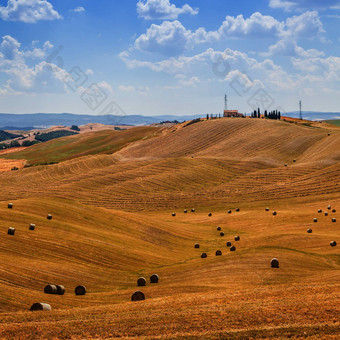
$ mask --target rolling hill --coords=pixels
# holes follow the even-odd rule
[[[140,127],[122,131],[99,131],[64,138],[3,155],[4,159],[25,159],[32,165],[56,159],[61,163],[47,166],[41,165],[0,174],[0,338],[26,339],[49,338],[64,339],[115,338],[176,339],[183,338],[214,339],[283,338],[337,339],[340,335],[340,257],[339,246],[331,247],[330,240],[340,241],[339,218],[340,196],[340,129],[327,125],[309,126],[287,122],[250,119],[222,119],[205,121],[189,125],[185,123],[167,128]],[[47,283],[63,284],[67,290],[64,296],[44,294],[43,289]],[[35,302],[44,302],[52,305],[52,311],[32,313],[27,310]],[[146,295],[146,301],[130,302],[131,293],[141,289]],[[72,292],[79,283],[87,287],[86,296],[77,296]],[[150,284],[148,278],[155,272],[161,277],[159,284]],[[147,280],[147,287],[136,287],[136,280],[143,275]],[[273,256],[279,259],[280,267],[276,269],[269,267]],[[14,236],[6,235],[9,227],[17,228]],[[227,240],[237,247],[233,253],[226,245]],[[36,231],[28,230],[29,223],[36,223]],[[13,209],[6,208],[9,201],[14,203]],[[205,259],[199,257],[203,251],[209,256]],[[53,220],[46,220],[47,214],[53,214]],[[222,256],[215,256],[216,250],[222,250]],[[312,234],[306,232],[307,228],[313,228]],[[240,241],[233,240],[236,235],[240,236]],[[220,236],[219,225],[225,236]],[[200,249],[193,248],[197,241]]]

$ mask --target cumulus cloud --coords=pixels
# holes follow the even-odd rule
[[[315,11],[308,11],[300,15],[291,17],[281,22],[270,16],[265,16],[258,12],[245,19],[242,14],[236,17],[227,16],[217,31],[207,31],[202,27],[194,31],[186,29],[180,21],[164,21],[161,25],[152,24],[145,33],[139,36],[135,41],[134,47],[142,52],[159,53],[166,56],[177,56],[199,44],[201,44],[231,39],[250,38],[263,38],[282,39],[296,41],[300,39],[313,38],[317,37],[321,38],[324,32],[323,25],[317,12]],[[271,52],[280,51],[280,46],[273,46]]]
[[[41,20],[52,20],[61,19],[62,17],[53,7],[51,3],[46,0],[8,0],[7,6],[0,6],[0,19],[7,21],[19,21],[27,23],[35,23]]]
[[[337,10],[340,6],[340,1],[338,0],[270,0],[269,2],[269,6],[273,8],[278,8],[282,9],[286,11],[298,10],[315,9],[320,10],[332,8],[337,8]]]
[[[150,91],[150,88],[145,86],[135,86],[127,85],[129,86],[121,85],[117,88],[122,92],[130,93],[135,92],[142,95],[148,95]]]
[[[29,93],[38,93],[65,92],[66,86],[65,82],[69,76],[66,71],[51,63],[42,60],[33,66],[28,66],[26,59],[45,59],[47,52],[54,46],[48,41],[42,44],[42,48],[37,46],[37,41],[32,42],[33,50],[27,50],[21,48],[21,43],[11,36],[7,35],[2,38],[0,46],[0,68],[1,72],[7,75],[6,83],[0,86],[0,91],[2,94]]]
[[[187,4],[183,5],[180,9],[173,4],[171,4],[169,0],[139,0],[137,4],[137,12],[139,16],[147,20],[162,19],[168,19],[172,20],[177,19],[179,15],[184,14],[198,15],[198,9],[194,9]]]

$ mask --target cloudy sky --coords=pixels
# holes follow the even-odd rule
[[[306,111],[340,111],[340,0],[167,0],[48,0],[0,0],[0,112],[5,113],[65,112],[91,114],[138,114],[147,115],[220,113],[224,107],[224,93],[228,94],[228,108],[250,113],[255,107],[285,111],[297,110],[300,98]]]

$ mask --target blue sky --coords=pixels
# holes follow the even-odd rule
[[[132,114],[153,115],[172,114],[176,115],[218,113],[224,109],[223,97],[227,92],[229,108],[249,112],[258,106],[262,109],[288,111],[297,110],[300,98],[306,111],[340,111],[340,0],[236,0],[127,0],[123,1],[113,0],[0,0],[0,112],[7,113],[64,112],[88,114]]]

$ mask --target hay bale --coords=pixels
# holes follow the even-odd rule
[[[236,241],[240,241],[240,236],[235,236],[234,239]]]
[[[220,235],[222,237],[226,236],[225,235],[224,232],[221,232]]]
[[[279,263],[278,259],[274,258],[271,260],[271,267],[274,268],[279,268]]]
[[[52,215],[50,214],[48,214],[47,217],[48,220],[52,220]]]
[[[240,208],[236,208],[236,212],[239,212],[240,210]]]
[[[200,246],[197,242],[194,246],[194,248],[199,249],[200,247]]]
[[[285,167],[289,166],[287,165],[289,164],[284,164]]]
[[[75,290],[75,295],[85,295],[86,293],[86,287],[84,285],[80,285],[76,287]]]
[[[336,222],[336,218],[332,218],[332,222],[336,223],[334,222]]]
[[[192,211],[194,214],[195,210],[196,209],[191,209],[191,213]]]
[[[9,227],[8,230],[8,235],[10,235],[14,236],[15,232],[15,228]]]
[[[308,228],[310,229],[307,229],[307,233],[312,233],[312,229]]]
[[[277,213],[275,210],[272,214],[273,214],[274,217],[275,215],[276,217]]]
[[[56,285],[57,289],[57,294],[60,295],[64,295],[65,291],[65,287],[62,285]]]
[[[334,209],[333,208],[332,213],[336,213],[336,209]]]
[[[159,281],[159,276],[156,274],[152,274],[150,277],[150,283],[158,283]]]
[[[236,251],[236,247],[235,246],[231,246],[230,249],[230,251]]]
[[[45,286],[44,291],[45,294],[57,294],[57,286],[55,285],[49,284]]]
[[[217,250],[215,254],[217,256],[222,256],[222,251],[221,250]]]
[[[231,214],[233,212],[230,210],[228,210],[228,214]]]
[[[137,286],[146,286],[146,279],[144,277],[140,277],[137,281]]]
[[[209,213],[208,216],[211,217],[212,215],[212,213]]]
[[[316,219],[318,218],[315,218],[313,220],[315,224],[318,220]]]
[[[331,241],[330,244],[331,247],[335,247],[337,244],[337,242],[335,241]]]
[[[50,305],[46,303],[35,303],[31,306],[30,311],[51,311],[51,309],[52,309]]]
[[[187,213],[187,210],[184,210],[184,213]]]
[[[217,227],[217,231],[221,231],[221,227]]]
[[[229,240],[226,244],[227,247],[231,247],[231,245],[232,245],[230,241]]]
[[[267,207],[266,209],[265,207],[265,211],[269,212],[270,209]]]
[[[13,207],[13,203],[8,203],[8,209],[12,209]]]
[[[330,210],[331,210],[331,205],[328,205],[327,209]]]
[[[294,164],[296,161],[296,159],[293,159]]]
[[[145,300],[145,296],[143,292],[139,291],[137,291],[133,293],[131,297],[131,301],[135,302],[136,301],[141,301]]]
[[[33,224],[31,223],[29,227],[29,230],[35,230],[35,224]]]
[[[327,216],[328,216],[328,212],[325,212],[324,215]]]
[[[322,210],[320,209],[319,208],[318,213],[322,213]]]
[[[201,256],[201,258],[207,258],[207,254],[206,253],[202,253]]]

